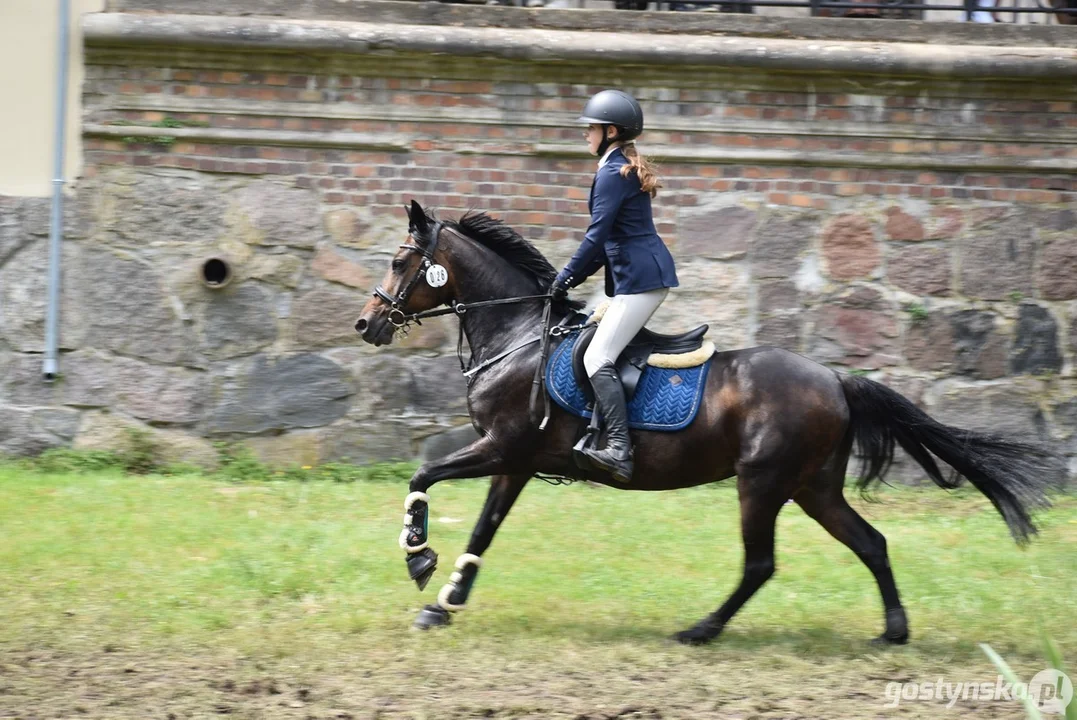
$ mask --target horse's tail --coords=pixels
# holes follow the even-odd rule
[[[896,391],[866,378],[843,374],[840,379],[850,411],[850,424],[862,462],[857,486],[863,491],[874,481],[882,480],[892,462],[896,442],[921,466],[938,486],[949,489],[959,486],[962,477],[966,478],[990,500],[1003,517],[1016,541],[1023,545],[1036,530],[1030,515],[1030,509],[1049,506],[1045,491],[1057,467],[1055,456],[1045,448],[1033,443],[1008,440],[993,435],[947,426],[933,419]],[[955,471],[944,476],[932,455],[941,459]]]

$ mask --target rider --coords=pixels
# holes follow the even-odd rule
[[[615,365],[617,358],[665,299],[669,289],[678,285],[673,259],[654,227],[651,202],[661,184],[652,167],[636,149],[634,141],[644,128],[642,108],[633,97],[619,90],[604,90],[590,98],[579,121],[588,125],[585,135],[590,153],[600,157],[589,200],[591,223],[579,248],[554,281],[551,292],[562,297],[604,265],[606,294],[613,297],[585,354],[583,362],[593,388],[597,406],[606,424],[607,442],[603,450],[583,450],[593,465],[611,473],[617,481],[630,482],[633,466],[624,390]]]

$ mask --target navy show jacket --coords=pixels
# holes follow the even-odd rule
[[[569,287],[576,287],[601,267],[606,266],[605,289],[607,296],[641,293],[662,288],[678,287],[673,257],[657,233],[653,220],[650,195],[642,190],[640,180],[634,171],[622,176],[619,169],[629,163],[619,147],[608,155],[606,164],[598,169],[592,187],[589,202],[591,221],[582,243],[563,271]]]

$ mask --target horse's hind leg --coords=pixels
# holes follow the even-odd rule
[[[745,551],[745,558],[742,579],[735,591],[718,610],[687,630],[677,633],[674,638],[684,644],[703,644],[717,637],[731,618],[775,572],[774,545],[775,527],[777,516],[789,495],[783,491],[781,477],[774,469],[762,472],[742,470],[738,476],[738,491],[740,495],[742,537]]]
[[[803,489],[793,497],[807,514],[818,522],[834,537],[855,552],[873,574],[880,589],[885,609],[885,632],[875,641],[896,644],[905,644],[909,637],[906,615],[901,604],[889,561],[885,537],[858,514],[847,502],[842,493],[845,464],[841,463],[840,474],[836,475],[834,470],[821,472],[821,483]]]

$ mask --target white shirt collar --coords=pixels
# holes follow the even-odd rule
[[[608,162],[609,157],[613,152],[622,146],[619,144],[614,144],[609,147],[598,163],[598,168],[604,167]]]

